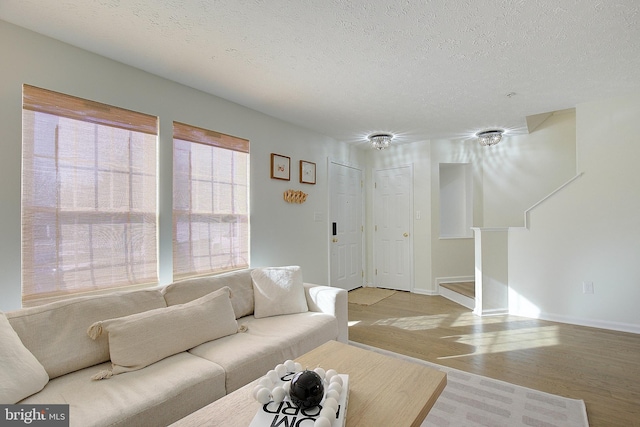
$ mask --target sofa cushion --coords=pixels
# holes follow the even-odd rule
[[[238,327],[230,300],[230,289],[226,287],[188,303],[157,309],[120,318],[97,322],[89,328],[89,332],[100,329],[108,333],[109,349],[113,370],[97,375],[95,379],[108,378],[113,375],[140,369],[167,357],[187,350],[205,342],[236,333]]]
[[[226,372],[226,387],[227,393],[231,393],[246,384],[265,374],[276,365],[288,359],[293,359],[328,341],[337,339],[338,327],[336,318],[328,314],[313,312],[301,313],[257,319],[252,315],[238,320],[239,325],[246,327],[246,332],[241,333],[207,342],[188,351],[193,354],[214,362],[224,368]]]
[[[305,294],[301,270],[299,266],[290,266],[286,267],[273,267],[254,269],[251,273],[253,283],[255,303],[254,314],[255,318],[260,318],[288,314],[299,313],[308,311],[308,307]]]
[[[13,404],[28,396],[38,392],[47,384],[49,378],[44,368],[24,345],[8,321],[4,313],[0,312],[0,357],[0,365],[2,368],[0,371],[0,403],[5,404]]]
[[[185,303],[201,297],[207,294],[227,286],[231,289],[232,296],[231,301],[237,319],[252,314],[254,307],[254,299],[252,282],[249,269],[244,269],[221,274],[199,277],[177,281],[165,287],[164,292],[164,297],[168,306]]]
[[[104,340],[99,342],[91,340],[86,333],[87,326],[99,320],[123,316],[161,307],[166,307],[166,303],[159,289],[127,292],[117,292],[105,295],[72,298],[40,306],[28,308],[6,313],[9,321],[26,347],[41,363],[51,379],[67,373],[98,364],[109,360],[108,343]]]
[[[165,426],[224,396],[225,392],[225,373],[221,367],[207,360],[183,352],[164,359],[143,369],[114,377],[108,381],[91,381],[90,377],[93,373],[109,368],[109,364],[105,363],[74,372],[50,381],[42,391],[20,402],[20,404],[70,404],[70,427],[94,427],[98,426],[129,427]]]

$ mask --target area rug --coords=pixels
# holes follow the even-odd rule
[[[378,288],[368,287],[362,287],[349,292],[348,295],[348,302],[350,303],[367,306],[372,305],[394,294],[396,292],[392,290]]]
[[[584,401],[567,398],[535,390],[450,368],[385,350],[350,341],[351,345],[427,366],[447,373],[447,385],[420,427],[469,427],[473,426],[498,427],[533,426],[538,427],[589,427]]]

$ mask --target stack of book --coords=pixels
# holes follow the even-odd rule
[[[321,412],[327,399],[326,395],[329,388],[327,383],[325,383],[325,396],[318,406],[307,408],[301,408],[293,404],[288,395],[282,401],[278,403],[271,401],[260,406],[249,427],[313,427],[315,422],[321,417]],[[348,401],[349,381],[349,376],[344,374],[338,374],[342,379],[342,388],[338,399],[337,400],[338,406],[334,419],[329,420],[331,427],[344,427],[346,422],[346,414]],[[274,384],[275,387],[282,386],[293,377],[293,372],[292,374],[283,376],[284,380],[279,380],[279,384]]]

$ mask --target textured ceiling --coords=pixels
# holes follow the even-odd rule
[[[281,0],[0,0],[0,19],[232,101],[347,142],[359,143],[374,130],[397,133],[401,141],[462,137],[490,127],[505,127],[516,133],[526,132],[526,116],[574,107],[577,103],[640,91],[640,0],[457,0],[407,1]]]

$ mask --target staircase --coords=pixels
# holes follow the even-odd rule
[[[472,310],[475,310],[475,282],[458,282],[456,283],[442,283],[439,285],[440,289],[440,295],[452,301]]]

